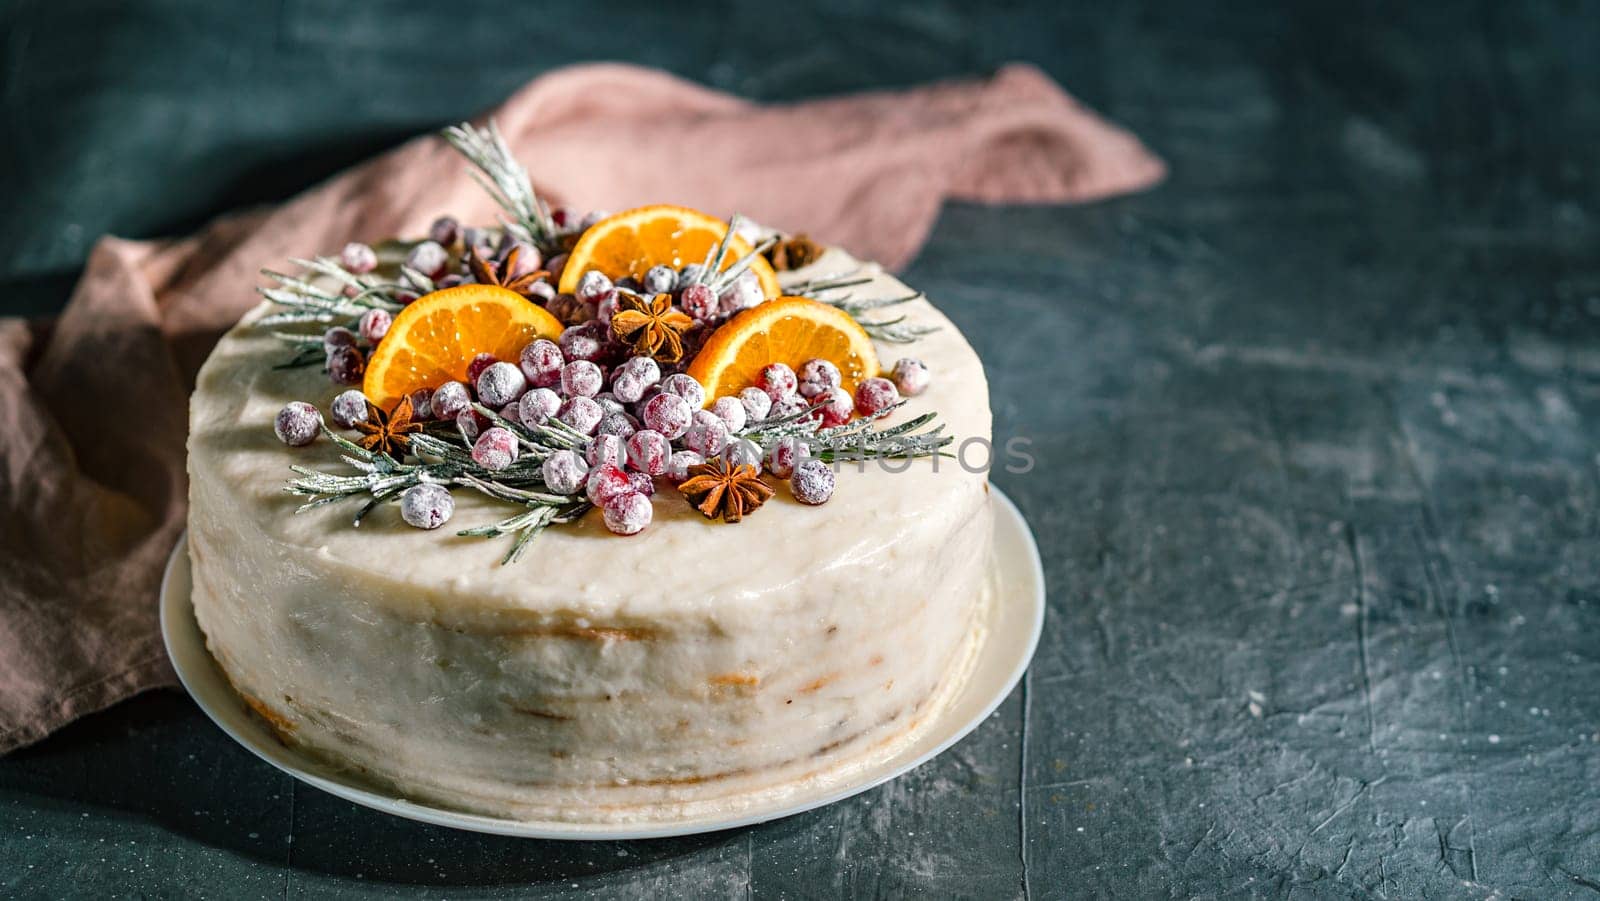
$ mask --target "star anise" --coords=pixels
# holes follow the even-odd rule
[[[680,361],[684,351],[682,334],[693,326],[695,320],[673,306],[671,294],[661,293],[650,299],[621,290],[617,294],[618,308],[612,317],[611,328],[616,337],[632,346],[635,353],[652,357],[659,361],[669,363]]]
[[[803,233],[780,241],[767,250],[765,254],[775,270],[781,271],[797,269],[810,264],[821,256],[822,248]]]
[[[388,455],[398,460],[402,457],[410,442],[409,434],[422,431],[422,423],[413,419],[414,412],[411,397],[406,395],[388,414],[369,401],[367,405],[367,419],[356,424],[356,429],[363,434],[355,442],[367,450]]]
[[[727,523],[739,522],[744,515],[758,508],[775,494],[775,490],[760,478],[758,468],[748,464],[730,465],[720,458],[715,458],[711,462],[689,467],[690,478],[680,484],[679,489],[703,515],[710,519],[722,518]]]
[[[521,249],[518,245],[513,245],[504,259],[498,265],[492,260],[486,260],[480,256],[477,248],[469,249],[468,265],[477,283],[503,287],[528,297],[533,284],[551,273],[540,269],[517,275],[517,264]]]

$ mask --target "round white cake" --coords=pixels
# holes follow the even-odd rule
[[[191,406],[189,531],[196,615],[212,653],[242,698],[288,743],[417,801],[523,820],[647,821],[725,812],[848,774],[896,752],[961,688],[980,641],[989,588],[992,522],[986,477],[951,458],[841,464],[835,495],[823,506],[803,506],[783,492],[741,523],[708,522],[670,487],[657,491],[654,522],[636,537],[612,536],[593,510],[578,523],[544,531],[518,562],[502,565],[506,541],[454,535],[454,531],[503,519],[506,506],[462,490],[449,528],[430,532],[408,527],[387,504],[352,529],[353,503],[295,513],[301,500],[284,491],[291,464],[337,468],[340,450],[327,440],[292,449],[274,438],[273,417],[291,399],[324,405],[338,391],[316,368],[276,369],[283,346],[252,324],[262,307],[223,338],[201,372]],[[939,329],[907,347],[878,344],[882,359],[916,355],[934,371],[934,383],[887,422],[935,411],[958,441],[991,438],[987,387],[980,361],[958,330],[926,300],[901,306],[911,322]],[[861,264],[832,249],[792,280],[856,270]],[[872,267],[861,297],[903,295],[905,286]]]

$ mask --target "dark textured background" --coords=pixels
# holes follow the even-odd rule
[[[853,895],[1590,897],[1600,889],[1600,15],[1584,2],[1419,4],[1121,3],[1112,11],[1011,4],[716,4],[693,16],[638,2],[555,10],[458,0],[420,14],[413,3],[288,0],[243,4],[21,2],[4,13],[0,258],[7,307],[45,311],[59,304],[88,245],[104,230],[141,237],[186,229],[231,206],[281,197],[401,138],[487,107],[537,71],[595,57],[629,58],[762,99],[780,99],[981,72],[1009,58],[1035,61],[1087,102],[1135,130],[1172,163],[1171,181],[1148,195],[1081,208],[950,208],[907,278],[941,302],[989,361],[998,435],[1032,437],[1040,469],[996,478],[1031,519],[1045,557],[1051,607],[1042,648],[1026,683],[975,736],[905,779],[827,809],[753,829],[667,842],[553,845],[454,833],[385,817],[299,787],[236,747],[175,692],[143,697],[0,762],[0,893],[23,896],[140,894],[246,897],[397,893],[447,897],[585,894],[822,897]]]

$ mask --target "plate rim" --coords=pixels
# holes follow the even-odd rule
[[[355,783],[338,780],[296,763],[296,759],[318,766],[293,749],[238,730],[208,702],[195,684],[207,675],[191,671],[182,661],[178,646],[204,654],[214,668],[216,664],[193,617],[191,592],[176,599],[175,576],[178,566],[188,563],[187,529],[181,532],[164,568],[159,591],[159,617],[164,647],[186,693],[213,724],[259,759],[291,777],[351,803],[410,820],[467,831],[542,840],[634,840],[688,836],[750,826],[828,806],[896,779],[934,759],[971,734],[1010,696],[1029,668],[1042,635],[1047,595],[1041,558],[1030,526],[1015,503],[992,482],[985,484],[997,502],[996,531],[998,537],[1002,514],[1010,519],[1021,545],[1024,572],[1008,574],[997,553],[995,564],[1009,580],[1022,577],[1018,597],[998,597],[987,615],[990,626],[999,620],[1004,603],[1028,604],[1025,640],[1003,649],[986,640],[979,656],[1006,650],[1017,653],[1013,666],[991,696],[983,700],[977,711],[936,744],[902,761],[890,756],[884,769],[874,769],[821,793],[769,807],[758,807],[729,816],[635,825],[616,823],[516,820],[457,811],[389,795]],[[180,604],[200,642],[196,649],[171,619]]]

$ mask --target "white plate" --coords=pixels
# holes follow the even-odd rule
[[[406,818],[464,830],[541,839],[598,840],[639,839],[689,835],[754,824],[810,810],[858,794],[905,773],[938,755],[977,727],[1009,694],[1030,662],[1041,633],[1045,606],[1044,580],[1038,550],[1025,520],[1007,496],[991,486],[996,503],[995,548],[998,591],[989,613],[989,632],[969,681],[945,711],[919,738],[892,757],[855,774],[849,781],[747,807],[733,815],[629,823],[529,822],[462,813],[413,802],[371,788],[278,742],[237,697],[209,653],[193,613],[191,572],[186,537],[180,539],[168,562],[161,589],[161,623],[167,650],[183,685],[205,713],[230,736],[265,761],[308,784],[355,803]]]

